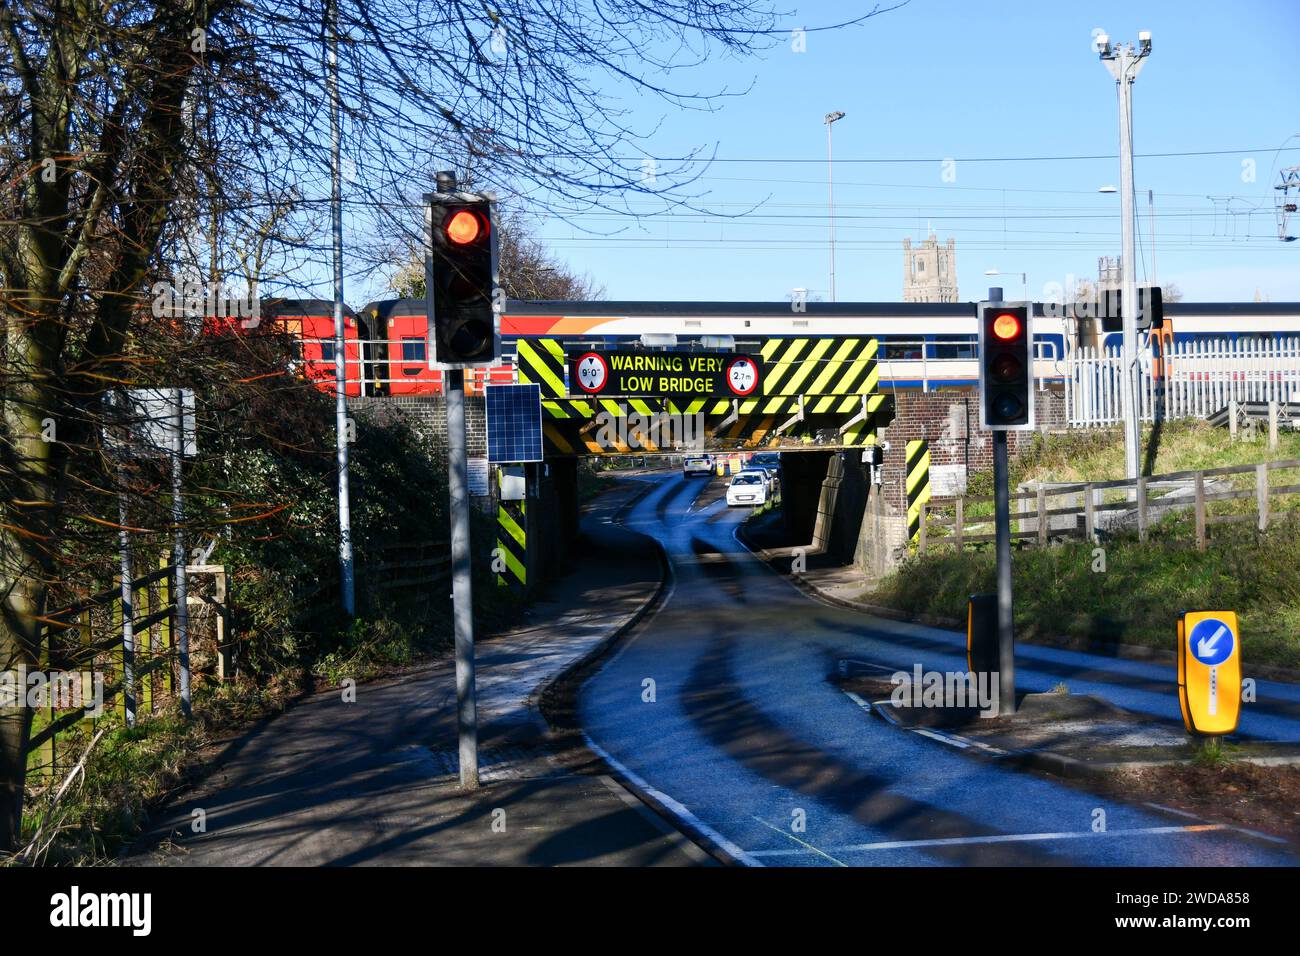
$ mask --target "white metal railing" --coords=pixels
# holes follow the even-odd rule
[[[1159,408],[1164,418],[1210,417],[1234,402],[1300,402],[1300,339],[1292,337],[1255,340],[1237,339],[1194,340],[1170,344],[1164,357],[1157,359],[1147,347],[1139,354],[1139,387],[1142,420],[1151,421]],[[1081,347],[1072,351],[1064,363],[1067,420],[1071,426],[1085,427],[1120,422],[1122,413],[1121,380],[1123,362],[1118,345],[1102,349]]]
[[[429,368],[426,345],[419,358],[408,360],[402,359],[400,350],[406,339],[351,339],[346,340],[344,366],[345,386],[359,386],[360,396],[373,394],[377,386],[403,385],[424,394],[441,394],[441,367]],[[513,381],[515,377],[508,363],[503,362],[499,367],[465,369],[465,386],[468,393],[480,393],[485,385],[501,383],[508,376]],[[335,360],[332,354],[321,358],[297,358],[293,364],[298,368],[310,368],[314,378],[327,385],[333,385]],[[335,337],[301,337],[297,340],[303,344],[334,347]],[[364,362],[364,375],[362,360],[352,355],[360,349],[360,354],[370,353]],[[389,375],[381,374],[380,369],[386,364]],[[393,357],[393,347],[398,349],[398,358]]]

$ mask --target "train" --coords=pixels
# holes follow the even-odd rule
[[[765,339],[779,337],[848,336],[877,338],[881,387],[968,387],[978,380],[975,303],[808,303],[797,310],[791,303],[714,302],[548,301],[509,300],[501,319],[502,363],[466,377],[469,391],[514,381],[515,342],[522,337],[558,337],[569,350],[647,345],[658,348],[757,351]],[[344,309],[346,396],[434,396],[442,391],[442,372],[428,364],[426,300],[403,298],[371,301],[357,311]],[[1176,303],[1165,303],[1163,322],[1148,338],[1156,361],[1171,343],[1200,340],[1231,341],[1300,338],[1300,303]],[[263,315],[299,339],[303,375],[332,394],[335,376],[333,305],[326,300],[264,300]],[[1103,331],[1096,320],[1059,314],[1062,310],[1037,302],[1034,316],[1035,372],[1039,380],[1061,379],[1068,351],[1083,346],[1102,349],[1117,344],[1120,335]]]

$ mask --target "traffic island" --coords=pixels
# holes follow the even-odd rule
[[[1071,695],[1067,689],[1022,695],[1015,715],[984,717],[979,706],[927,706],[912,684],[871,675],[839,675],[834,682],[874,716],[902,731],[915,732],[974,757],[1018,769],[1049,773],[1111,797],[1151,803],[1300,843],[1300,745],[1214,738],[1210,744],[1190,737],[1179,725],[1127,711],[1092,695]]]

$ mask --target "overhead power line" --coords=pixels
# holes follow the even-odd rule
[[[1091,154],[1087,155],[973,157],[881,158],[836,159],[836,164],[914,164],[951,162],[965,163],[1118,160],[1118,154]],[[686,156],[676,157],[618,156],[615,161],[642,164],[648,159],[666,163],[697,163],[702,164],[733,163],[823,164],[826,160],[812,158],[748,157]],[[1134,153],[1136,158],[1170,158],[1242,154],[1275,151],[1274,146],[1264,148]],[[1300,150],[1300,147],[1286,147],[1278,152]]]

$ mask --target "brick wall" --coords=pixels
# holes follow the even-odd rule
[[[394,410],[405,417],[420,434],[435,436],[446,442],[446,420],[445,399],[441,396],[394,396],[380,397],[348,398],[347,403],[351,413],[387,413]],[[486,440],[485,409],[483,396],[468,394],[465,398],[466,425],[468,456],[473,457],[483,457],[487,455]]]
[[[906,390],[895,393],[896,417],[892,424],[879,432],[878,439],[891,445],[885,455],[881,489],[888,504],[898,508],[903,500],[903,474],[906,445],[909,440],[924,439],[928,441],[931,457],[931,492],[937,496],[963,493],[968,476],[992,469],[992,433],[979,427],[978,392],[974,389],[953,389],[929,392]],[[1063,391],[1047,389],[1036,392],[1035,422],[1039,431],[1063,429],[1066,425]],[[1009,449],[1012,455],[1033,440],[1032,432],[1010,432]]]

